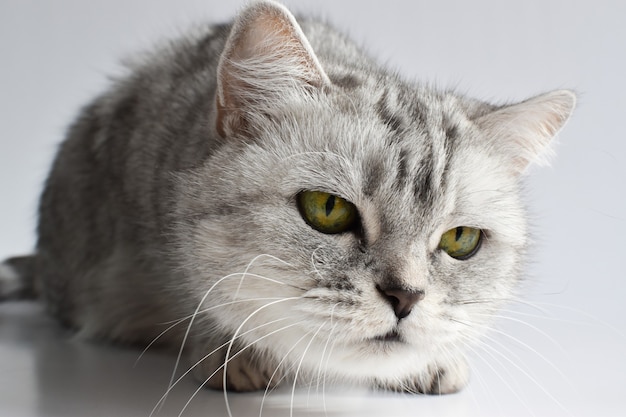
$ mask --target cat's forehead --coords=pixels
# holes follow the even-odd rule
[[[294,128],[298,130],[298,138],[291,151],[302,164],[297,169],[301,188],[317,188],[340,195],[356,204],[363,210],[370,210],[384,228],[397,229],[409,219],[414,219],[414,224],[429,227],[433,220],[451,210],[458,189],[462,187],[459,177],[463,162],[471,151],[466,140],[472,133],[471,125],[457,97],[387,82],[353,88],[355,93],[339,94],[316,110],[300,115]]]
[[[417,200],[425,201],[431,199],[439,193],[447,172],[466,151],[475,132],[458,98],[452,95],[439,94],[430,90],[404,84],[388,83],[376,90],[368,89],[359,97],[362,110],[338,116],[347,116],[348,120],[340,125],[344,128],[340,140],[359,142],[360,146],[353,146],[358,152],[355,156],[361,167],[364,194],[371,195],[377,190],[410,191]],[[360,119],[355,124],[353,117]]]

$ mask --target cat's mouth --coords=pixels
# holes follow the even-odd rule
[[[392,343],[402,343],[404,342],[401,337],[397,330],[394,329],[383,335],[380,335],[373,338],[373,340],[381,342]]]

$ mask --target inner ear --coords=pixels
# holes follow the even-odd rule
[[[532,163],[547,164],[550,153],[550,144],[552,140],[564,126],[574,109],[576,97],[573,92],[566,90],[558,90],[531,98],[520,103],[501,107],[476,119],[476,123],[485,134],[490,144],[509,160],[513,172],[519,174],[525,171],[528,165]]]
[[[286,100],[300,94],[305,94],[307,89],[322,87],[330,82],[296,20],[286,8],[276,3],[267,1],[252,5],[241,13],[235,21],[218,66],[217,111],[217,129],[221,136],[227,137],[246,129],[253,122],[251,115],[268,114]]]

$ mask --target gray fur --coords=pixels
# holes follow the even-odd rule
[[[488,326],[488,316],[514,294],[528,241],[523,209],[518,190],[521,172],[536,159],[568,118],[575,101],[570,92],[554,92],[516,105],[497,106],[405,81],[376,64],[341,34],[320,22],[301,20],[303,36],[286,10],[272,1],[253,4],[231,25],[212,26],[162,47],[138,60],[124,77],[82,111],[59,150],[42,196],[36,253],[30,260],[40,293],[52,313],[86,337],[147,344],[174,320],[194,316],[185,348],[201,379],[210,378],[230,353],[225,380],[219,370],[208,385],[248,391],[278,382],[274,371],[294,378],[294,368],[303,359],[300,379],[328,378],[411,392],[447,393],[460,389],[469,378],[462,351]],[[309,227],[298,212],[295,197],[301,190],[319,190],[338,195],[357,205],[361,224],[359,231],[327,236]],[[479,252],[467,261],[454,260],[437,248],[442,233],[459,225],[483,229],[486,237]],[[397,287],[426,294],[407,318],[399,320],[376,286]],[[158,339],[164,345],[180,347],[189,318]],[[263,19],[280,23],[286,32],[266,33],[268,44],[254,45],[256,33],[267,28]],[[380,337],[396,332],[397,341],[383,342]],[[281,43],[287,31],[290,42]]]

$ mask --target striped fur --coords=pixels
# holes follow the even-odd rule
[[[519,104],[497,106],[404,80],[374,62],[339,32],[319,22],[296,19],[282,6],[268,0],[248,6],[232,25],[211,26],[138,58],[128,73],[82,111],[60,148],[41,198],[38,249],[30,260],[39,292],[53,314],[84,336],[147,344],[165,328],[163,323],[183,320],[158,341],[178,349],[189,325],[185,348],[201,379],[213,386],[248,391],[277,383],[277,374],[293,378],[300,363],[299,380],[329,379],[411,392],[447,393],[460,389],[469,379],[463,352],[489,323],[488,316],[515,292],[528,241],[526,223],[518,189],[524,168],[542,155],[573,109],[574,97],[569,91],[554,92]],[[303,190],[318,190],[338,195],[357,206],[360,226],[339,236],[323,234],[310,227],[300,216],[295,196]],[[459,225],[483,229],[485,238],[479,253],[465,261],[454,260],[437,248],[442,233]],[[408,316],[398,320],[380,287],[419,291],[424,296]],[[220,369],[230,355],[225,377]]]

